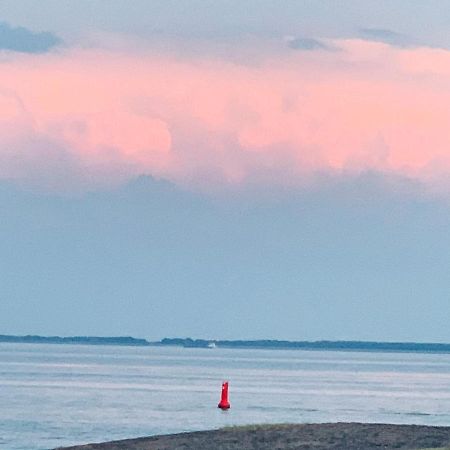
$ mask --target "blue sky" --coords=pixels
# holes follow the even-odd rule
[[[438,46],[448,46],[450,42],[447,31],[450,20],[447,0],[430,0],[426,2],[414,0],[392,2],[387,0],[349,0],[344,3],[331,0],[310,1],[284,0],[249,0],[244,2],[236,0],[179,0],[175,1],[153,0],[135,0],[130,6],[122,0],[81,0],[75,3],[68,0],[44,0],[37,9],[33,0],[3,0],[2,5],[2,19],[16,25],[20,25],[39,30],[49,30],[64,36],[85,36],[90,33],[105,31],[138,34],[150,37],[158,31],[174,35],[200,36],[222,38],[227,35],[251,34],[274,35],[294,34],[315,35],[322,37],[338,37],[355,35],[359,29],[369,28],[384,29],[408,35]]]
[[[6,333],[133,335],[155,338],[172,335],[217,338],[351,339],[423,341],[448,341],[448,269],[450,210],[447,202],[425,199],[417,187],[391,180],[389,187],[379,176],[369,174],[351,181],[333,180],[316,189],[283,192],[265,191],[230,194],[217,199],[184,191],[169,183],[143,177],[114,191],[94,193],[72,198],[21,192],[10,186],[2,185],[0,200],[2,219],[0,230],[2,237],[1,330]]]

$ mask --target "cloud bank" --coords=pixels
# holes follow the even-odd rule
[[[0,22],[0,50],[6,50],[25,53],[44,53],[62,43],[61,39],[49,32],[34,32],[23,27],[14,27],[5,22]]]
[[[304,50],[308,51],[317,50],[332,50],[332,48],[328,46],[319,40],[311,38],[298,37],[294,38],[288,40],[288,45],[291,49],[298,50]]]
[[[118,184],[140,174],[149,174],[182,183],[194,183],[202,186],[239,185],[254,181],[300,184],[323,172],[342,174],[373,171],[404,176],[422,181],[433,187],[440,185],[450,172],[450,136],[447,125],[450,109],[450,51],[429,48],[401,48],[381,42],[354,39],[325,41],[324,46],[340,49],[332,52],[322,50],[295,52],[283,45],[264,51],[255,61],[238,63],[223,57],[188,53],[184,56],[159,51],[137,50],[67,49],[56,54],[18,55],[0,60],[0,177],[53,190],[89,189],[93,187]]]
[[[360,37],[369,41],[382,42],[390,45],[402,47],[411,47],[418,46],[417,40],[409,37],[403,34],[398,33],[387,29],[369,28],[361,28],[359,32]]]

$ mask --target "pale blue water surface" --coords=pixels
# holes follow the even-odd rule
[[[157,434],[217,428],[229,425],[271,422],[324,422],[347,421],[450,425],[450,354],[444,354],[258,350],[196,349],[144,347],[49,345],[25,344],[0,344],[0,448],[10,450],[29,450],[48,449],[61,446]],[[224,412],[217,409],[221,384],[226,378],[230,381],[231,410]]]

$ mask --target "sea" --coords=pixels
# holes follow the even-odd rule
[[[211,429],[244,424],[333,422],[341,421],[438,425],[450,425],[450,354],[282,350],[206,349],[163,347],[139,347],[41,344],[5,344],[0,344],[0,450],[40,450],[72,445],[144,436]],[[229,380],[231,409],[223,412],[217,408],[222,383]]]

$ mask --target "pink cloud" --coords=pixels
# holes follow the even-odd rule
[[[272,51],[256,63],[246,65],[212,57],[189,56],[183,57],[141,52],[129,53],[100,50],[71,50],[64,53],[10,57],[0,63],[0,176],[26,182],[31,179],[57,188],[67,182],[67,173],[72,172],[74,185],[90,186],[119,183],[138,174],[147,173],[183,182],[239,184],[255,177],[281,178],[292,183],[300,182],[317,171],[358,172],[370,169],[409,176],[431,183],[450,172],[450,135],[447,124],[450,111],[450,52],[428,48],[402,49],[360,40],[342,40],[331,43],[341,51]],[[63,176],[57,176],[58,170],[63,170]]]

